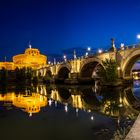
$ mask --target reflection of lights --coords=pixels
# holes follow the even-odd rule
[[[50,99],[48,101],[50,107],[52,104],[52,100]]]
[[[29,113],[29,117],[32,117],[32,113]]]
[[[136,81],[135,80],[134,85],[139,86],[140,86],[140,81]]]
[[[76,115],[78,118],[78,114],[79,110],[80,109],[76,108]]]
[[[55,101],[55,107],[57,107],[57,101]]]
[[[68,104],[66,103],[64,108],[66,113],[67,111],[68,113]]]
[[[123,105],[124,104],[119,104],[119,107],[122,107]]]
[[[77,107],[76,109],[76,113],[78,113],[79,109]]]
[[[120,118],[118,118],[117,120],[118,126],[120,123]]]
[[[91,120],[94,120],[94,118],[95,117],[91,116]]]
[[[88,111],[89,112],[91,112],[90,108]]]
[[[120,70],[120,67],[117,67],[117,70]]]

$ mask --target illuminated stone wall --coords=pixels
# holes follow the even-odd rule
[[[3,67],[8,70],[14,70],[16,67],[21,68],[26,67],[30,67],[34,69],[41,68],[39,67],[46,66],[47,64],[47,57],[44,55],[40,54],[39,50],[34,48],[28,48],[26,49],[24,54],[20,54],[13,56],[13,62],[0,62],[0,69],[2,69],[2,67]]]
[[[8,70],[12,70],[16,67],[14,67],[14,63],[12,62],[0,62],[0,69],[4,68]]]

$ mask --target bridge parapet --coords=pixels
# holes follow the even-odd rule
[[[72,60],[65,61],[61,63],[58,63],[54,65],[50,65],[47,67],[43,67],[37,70],[38,76],[40,72],[43,77],[45,75],[47,71],[51,71],[51,72],[53,76],[57,76],[59,74],[60,70],[64,69],[67,70],[69,77],[74,77],[76,76],[74,75],[79,76],[82,70],[86,74],[88,74],[88,71],[90,68],[90,73],[92,72],[94,72],[95,67],[99,65],[99,64],[102,65],[102,61],[103,61],[106,59],[115,59],[118,65],[119,76],[124,79],[131,79],[132,75],[131,74],[131,70],[133,65],[140,57],[140,44],[135,44],[133,45],[125,46],[121,46],[121,49],[117,51],[116,49],[112,51],[113,50],[111,50],[107,52],[98,53],[91,56],[82,57],[78,59],[76,58],[75,58]],[[84,68],[85,67],[87,68]]]

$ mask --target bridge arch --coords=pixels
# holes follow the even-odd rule
[[[64,80],[68,78],[69,76],[69,74],[71,70],[71,66],[68,62],[67,64],[63,64],[58,67],[57,74],[57,78],[60,79]]]
[[[67,88],[62,88],[64,87],[60,88],[62,87],[58,87],[57,91],[58,89],[58,93],[62,103],[67,103],[71,104],[72,103],[72,99],[71,94]]]
[[[132,69],[135,63],[139,60],[140,60],[140,50],[138,49],[136,49],[127,56],[129,57],[126,57],[126,59],[124,63],[122,65],[123,78],[125,79],[126,78],[132,78]]]
[[[103,67],[102,62],[103,61],[97,58],[89,58],[87,59],[86,59],[83,61],[82,62],[80,70],[80,77],[92,78],[94,74],[93,73],[96,67],[97,69],[98,66]]]
[[[52,77],[52,73],[50,69],[49,69],[47,70],[46,71],[45,76],[48,77]]]

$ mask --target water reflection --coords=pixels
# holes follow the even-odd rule
[[[136,88],[132,88],[131,86],[123,88],[122,87],[116,88],[103,88],[96,86],[98,85],[92,86],[59,86],[53,85],[50,87],[45,86],[47,85],[39,85],[41,86],[33,87],[32,90],[27,87],[23,93],[23,91],[15,92],[8,92],[4,94],[0,94],[0,101],[5,103],[6,104],[10,103],[16,107],[20,108],[24,111],[29,113],[31,117],[32,113],[37,113],[39,112],[41,107],[45,107],[47,105],[51,106],[53,102],[57,108],[57,102],[64,104],[64,109],[67,113],[68,111],[69,105],[75,108],[76,114],[79,110],[83,110],[87,112],[91,112],[95,111],[114,117],[124,116],[125,117],[130,117],[137,116],[139,112],[139,99],[136,97],[134,92]],[[138,86],[138,83],[135,83],[136,87]]]
[[[39,117],[43,116],[43,120],[39,121],[35,119],[34,123],[41,128],[44,127],[43,132],[47,129],[51,134],[53,133],[55,128],[54,127],[52,131],[52,126],[56,127],[58,132],[61,133],[59,130],[61,128],[67,135],[70,131],[75,136],[74,134],[78,135],[80,139],[85,138],[83,139],[92,138],[97,139],[99,138],[107,140],[111,139],[113,134],[116,130],[121,128],[126,127],[131,124],[132,126],[131,120],[135,120],[135,119],[139,113],[140,107],[140,101],[139,103],[140,97],[140,92],[139,88],[140,82],[134,82],[134,86],[111,88],[100,87],[96,82],[94,86],[70,86],[58,85],[60,86],[54,85],[48,86],[44,85],[40,85],[36,87],[24,87],[24,89],[20,90],[16,88],[9,89],[4,92],[1,89],[0,100],[0,106],[1,110],[7,108],[3,111],[4,113],[18,108],[24,112],[27,112],[29,116],[33,116],[29,118],[34,120],[34,116],[39,116]],[[4,119],[0,117],[0,121],[3,122]],[[11,122],[13,122],[13,118],[10,118]],[[21,123],[19,118],[19,124],[23,124]],[[47,124],[45,126],[42,124]],[[30,124],[26,123],[26,125]],[[82,136],[86,135],[86,137]]]
[[[21,109],[25,112],[29,113],[29,116],[32,116],[32,113],[37,113],[39,112],[41,107],[43,107],[47,105],[47,97],[44,96],[39,94],[40,93],[26,93],[25,91],[25,94],[20,94],[22,93],[17,94],[13,92],[9,93],[11,92],[4,94],[0,94],[0,101],[3,102],[4,102],[4,106],[8,105],[9,107],[9,103],[10,104]]]

